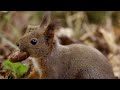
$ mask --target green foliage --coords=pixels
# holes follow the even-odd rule
[[[111,16],[113,25],[118,26],[120,27],[120,12],[118,11],[113,13],[112,14]]]
[[[104,22],[106,18],[107,12],[105,11],[89,11],[87,12],[86,12],[88,19],[88,20],[90,23],[99,24],[104,24]]]
[[[28,66],[25,65],[19,62],[15,63],[13,63],[8,60],[7,60],[3,62],[3,67],[6,69],[10,70],[15,73],[17,77],[22,77],[26,72],[27,74],[28,68],[29,70]]]

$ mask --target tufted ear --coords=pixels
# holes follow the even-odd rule
[[[54,34],[54,30],[58,28],[59,28],[60,24],[61,23],[57,20],[52,20],[48,26],[46,28],[44,34],[45,39],[47,44],[49,44],[53,42]]]
[[[49,11],[45,11],[45,12],[41,21],[40,28],[44,28],[44,29],[50,24],[51,18],[51,12]]]

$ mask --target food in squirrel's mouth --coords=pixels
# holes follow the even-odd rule
[[[17,52],[15,52],[8,57],[8,59],[12,62],[20,62],[28,58],[30,56],[25,52],[15,51]]]

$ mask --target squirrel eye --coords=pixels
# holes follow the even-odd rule
[[[32,39],[30,43],[33,45],[36,45],[37,43],[37,39]]]

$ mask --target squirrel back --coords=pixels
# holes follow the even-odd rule
[[[52,19],[51,20],[50,12],[46,12],[44,16],[43,17],[41,24],[35,29],[37,27],[32,27],[33,29],[34,30],[30,29],[30,31],[28,26],[27,32],[25,35],[20,38],[17,44],[18,47],[20,48],[21,52],[26,52],[31,56],[36,58],[33,62],[37,70],[40,74],[40,78],[47,79],[113,79],[115,78],[113,73],[112,68],[110,64],[104,55],[102,55],[99,51],[94,48],[82,44],[78,44],[66,45],[67,46],[60,45],[57,39],[54,34],[54,30],[57,29],[58,25],[57,26],[58,22]]]

